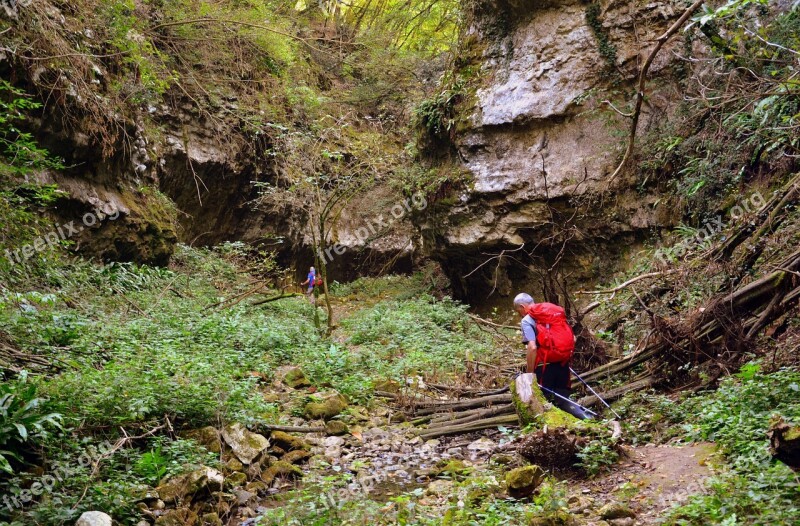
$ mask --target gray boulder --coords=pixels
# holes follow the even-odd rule
[[[238,422],[225,427],[222,431],[222,436],[224,440],[231,448],[234,454],[243,464],[248,465],[252,463],[255,458],[270,446],[269,440],[265,437],[259,434],[251,432]]]
[[[105,513],[98,511],[89,511],[83,513],[79,518],[75,524],[75,526],[112,526],[112,518]]]

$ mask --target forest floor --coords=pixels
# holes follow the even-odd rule
[[[513,333],[488,330],[434,286],[426,270],[412,276],[390,276],[332,285],[336,329],[329,339],[314,329],[314,308],[305,297],[291,297],[254,306],[254,279],[236,246],[203,251],[183,247],[168,269],[120,265],[99,266],[78,260],[47,264],[46,279],[15,284],[0,295],[0,358],[10,353],[29,371],[1,384],[13,408],[3,435],[4,448],[20,452],[10,459],[13,474],[0,475],[0,493],[10,499],[0,510],[0,525],[72,525],[84,511],[101,510],[127,526],[367,524],[440,525],[509,524],[594,526],[744,524],[794,524],[800,492],[796,474],[769,454],[766,432],[776,412],[792,423],[800,419],[793,395],[800,387],[800,373],[777,364],[755,361],[721,383],[718,390],[663,393],[648,390],[628,395],[613,405],[621,417],[622,437],[612,438],[604,420],[593,426],[566,472],[546,472],[530,496],[509,496],[509,474],[530,464],[517,444],[542,430],[508,424],[477,432],[425,441],[403,397],[420,393],[444,401],[442,385],[496,389],[511,381],[502,371],[519,361]],[[32,492],[54,474],[70,474],[32,498]],[[391,389],[402,394],[400,401],[375,395]],[[28,427],[25,440],[15,436],[14,422]],[[272,426],[289,426],[288,438]],[[287,373],[303,376],[295,386]],[[88,453],[90,464],[78,462]]]

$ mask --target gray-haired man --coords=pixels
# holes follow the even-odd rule
[[[520,293],[514,299],[514,307],[518,314],[522,316],[521,325],[523,343],[526,347],[526,372],[535,374],[539,384],[563,396],[568,397],[570,393],[570,373],[569,364],[554,362],[543,363],[548,356],[546,352],[541,360],[537,360],[538,351],[536,322],[529,312],[531,308],[535,303],[533,298],[527,293]]]

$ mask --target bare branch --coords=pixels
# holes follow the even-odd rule
[[[574,294],[581,295],[604,294],[613,294],[641,280],[674,273],[679,271],[679,269],[669,269],[671,270],[648,273],[640,275],[629,280],[613,288],[601,290],[585,291],[578,291]]]
[[[635,144],[636,135],[643,102],[645,95],[645,87],[647,78],[647,74],[653,61],[663,46],[683,25],[690,18],[692,14],[704,4],[706,0],[698,0],[687,8],[682,15],[667,31],[656,40],[656,44],[641,68],[639,74],[635,108],[633,113],[628,144],[622,160],[619,165],[609,179],[609,182],[613,181],[621,172],[627,164],[632,154]]]

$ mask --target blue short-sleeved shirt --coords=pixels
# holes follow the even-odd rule
[[[526,344],[531,341],[536,341],[536,322],[530,315],[526,315],[521,321],[521,326],[523,343]]]
[[[310,272],[307,276],[309,289],[313,288],[314,286],[315,276],[315,272]]]

